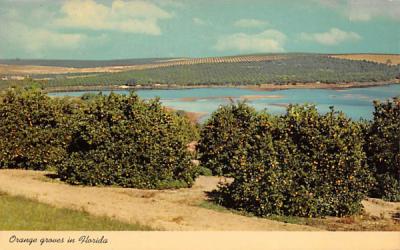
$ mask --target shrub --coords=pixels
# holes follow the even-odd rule
[[[53,100],[36,88],[18,89],[8,89],[0,99],[0,168],[18,168],[38,170],[43,170],[50,166],[53,166],[62,160],[65,155],[65,146],[67,143],[67,136],[62,128],[64,117],[62,112],[68,108]]]
[[[208,122],[202,133],[213,133],[208,137],[214,137],[214,141],[219,141],[230,136],[235,136],[241,143],[221,145],[220,152],[231,151],[225,154],[231,154],[232,159],[217,157],[204,158],[214,164],[215,168],[222,168],[227,170],[234,179],[233,183],[222,186],[217,193],[216,200],[223,205],[246,211],[259,216],[267,216],[273,214],[303,216],[349,215],[358,212],[361,208],[361,200],[369,189],[372,180],[366,165],[365,155],[362,148],[363,142],[360,125],[347,118],[342,114],[333,110],[325,115],[320,115],[314,106],[289,106],[287,114],[279,118],[274,118],[262,113],[252,113],[253,118],[246,117],[246,121],[252,121],[243,129],[237,128],[225,131],[225,123],[222,118],[219,124],[215,120],[220,114],[214,114],[210,122],[215,126],[211,132]],[[231,110],[239,109],[248,110],[246,106],[227,107]],[[216,112],[226,111],[226,107]],[[222,117],[230,117],[227,113]]]
[[[199,172],[199,175],[207,176],[211,176],[213,175],[211,170],[205,167],[200,166],[199,169],[198,174]]]
[[[77,117],[71,127],[72,131],[72,141],[68,148],[69,157],[58,167],[58,173],[62,180],[72,184],[97,185],[117,185],[125,187],[148,188],[173,188],[191,186],[198,170],[191,162],[190,153],[186,150],[187,138],[180,124],[183,123],[177,115],[164,109],[157,100],[146,102],[139,99],[136,94],[132,93],[128,96],[112,94],[108,96],[98,96],[92,99]]]
[[[366,150],[368,157],[368,162],[371,169],[374,174],[377,181],[375,186],[372,191],[372,195],[391,201],[400,201],[400,98],[393,98],[393,100],[382,103],[378,102],[374,102],[375,109],[374,114],[374,118],[366,137]]]

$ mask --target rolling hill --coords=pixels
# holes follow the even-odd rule
[[[176,86],[183,85],[187,86],[206,85],[252,85],[269,83],[278,85],[287,84],[330,83],[329,84],[356,82],[374,82],[389,81],[399,77],[400,73],[400,65],[394,65],[398,55],[387,55],[386,63],[378,62],[384,60],[384,55],[373,55],[367,54],[351,55],[335,55],[292,53],[286,54],[265,54],[221,57],[195,58],[139,59],[125,60],[102,61],[22,60],[18,61],[19,65],[0,65],[0,75],[7,80],[3,80],[1,86],[10,85],[9,79],[16,75],[27,75],[31,78],[40,80],[44,87],[93,86],[137,86],[172,85]],[[96,66],[87,69],[83,66]],[[0,62],[14,62],[1,60]]]

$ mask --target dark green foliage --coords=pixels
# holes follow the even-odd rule
[[[208,176],[212,176],[213,174],[211,170],[205,167],[200,166],[199,169],[199,175]]]
[[[19,168],[41,170],[58,163],[62,160],[65,155],[65,146],[68,142],[68,137],[62,128],[63,124],[68,107],[52,99],[36,88],[28,89],[9,89],[0,99],[0,168]]]
[[[216,200],[226,206],[249,212],[259,216],[267,216],[272,214],[283,215],[310,216],[343,215],[354,214],[361,209],[361,200],[369,189],[372,181],[370,174],[367,168],[360,125],[347,118],[341,113],[332,111],[324,115],[319,114],[314,106],[290,106],[285,116],[274,118],[262,113],[256,113],[244,104],[222,108],[216,112],[205,126],[202,132],[203,138],[200,142],[199,147],[202,163],[216,172],[229,173],[234,179],[233,183],[220,187]],[[227,144],[222,142],[228,138]]]
[[[375,106],[374,119],[367,134],[366,150],[368,155],[368,162],[371,169],[374,174],[377,181],[376,185],[372,192],[373,195],[391,201],[400,201],[400,98],[393,98],[393,100],[382,103],[378,102],[373,103]]]
[[[71,125],[72,133],[72,141],[68,150],[69,157],[58,167],[58,172],[61,179],[73,184],[96,185],[117,185],[125,187],[148,188],[173,188],[191,186],[198,170],[191,162],[191,157],[186,147],[188,140],[185,130],[181,128],[182,120],[175,113],[165,110],[160,104],[158,100],[154,100],[147,102],[141,100],[133,93],[128,96],[112,94],[108,96],[101,95],[91,99],[87,106],[74,120],[74,124]]]
[[[243,153],[238,149],[243,149],[247,147],[247,144],[252,135],[251,133],[254,128],[256,116],[255,109],[243,103],[238,103],[238,105],[233,104],[225,106],[221,106],[217,111],[213,113],[211,118],[207,122],[202,129],[198,149],[200,153],[200,160],[203,166],[210,169],[214,175],[222,175],[229,176],[233,171],[231,161],[236,161],[239,156]]]

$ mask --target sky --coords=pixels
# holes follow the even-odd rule
[[[186,57],[203,57],[261,53],[304,52],[325,53],[400,53],[400,0],[216,0],[148,0],[142,1],[114,0],[0,0],[0,58],[75,59],[97,60],[135,58]]]

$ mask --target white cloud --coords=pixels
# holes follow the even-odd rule
[[[399,21],[400,21],[400,0],[311,0],[317,2],[325,6],[339,11],[343,13],[349,20],[354,21],[368,21],[374,18],[380,17],[393,19]]]
[[[41,56],[42,52],[53,49],[73,50],[79,48],[81,44],[85,42],[89,38],[85,35],[81,34],[66,34],[54,31],[48,30],[44,28],[35,28],[29,27],[24,24],[16,22],[7,23],[7,29],[0,30],[0,39],[3,43],[7,44],[7,43],[17,47],[34,56]]]
[[[257,34],[253,34],[237,33],[221,37],[218,39],[216,45],[213,47],[217,50],[222,51],[228,50],[244,52],[283,52],[285,51],[283,46],[286,40],[286,35],[279,31],[273,29],[269,29]]]
[[[234,22],[234,26],[241,28],[257,28],[264,27],[268,25],[268,22],[264,21],[265,20],[251,19],[240,19]]]
[[[341,30],[337,28],[331,28],[329,31],[321,33],[301,33],[300,37],[301,37],[302,40],[316,42],[325,45],[331,46],[350,41],[356,41],[361,40],[361,36],[358,34],[354,32],[349,32]]]
[[[141,1],[130,1],[114,0],[110,6],[104,5],[93,0],[85,0],[81,1],[77,0],[70,0],[72,1],[65,2],[61,9],[61,10],[64,15],[62,18],[56,19],[54,23],[56,26],[80,28],[95,30],[115,30],[123,32],[148,34],[149,35],[161,35],[161,30],[158,24],[158,20],[168,19],[172,17],[172,15],[151,2]]]
[[[195,17],[192,19],[194,24],[201,26],[207,25],[207,22],[204,20],[200,18]]]
[[[351,21],[368,21],[376,17],[387,17],[395,19],[400,21],[400,1],[396,0],[361,0],[352,0],[348,2],[347,15]]]

